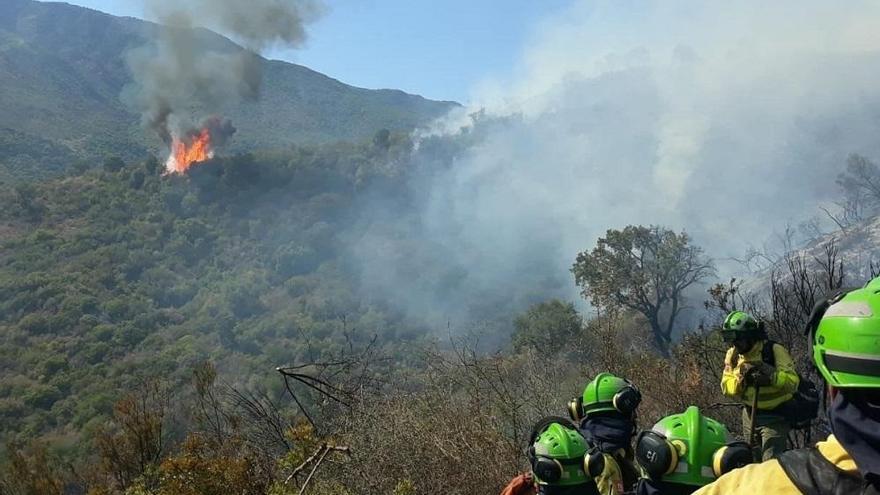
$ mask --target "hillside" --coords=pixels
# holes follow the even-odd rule
[[[280,384],[272,371],[276,365],[333,355],[349,338],[357,346],[377,335],[386,348],[418,338],[423,331],[380,303],[360,295],[344,241],[353,235],[364,197],[377,188],[397,191],[404,202],[406,196],[387,166],[408,149],[404,143],[390,149],[355,145],[302,149],[280,155],[242,155],[201,165],[188,176],[162,177],[156,159],[130,165],[117,171],[101,169],[38,184],[24,184],[0,193],[0,385],[0,445],[13,438],[28,438],[52,431],[74,437],[105,420],[118,396],[149,376],[162,376],[173,382],[187,381],[193,366],[206,358],[216,362],[223,377],[277,391]]]
[[[141,128],[139,115],[126,105],[121,95],[132,80],[125,62],[126,53],[156,38],[157,25],[131,18],[122,18],[67,4],[38,2],[31,0],[5,0],[0,3],[0,119],[0,180],[31,177],[60,172],[74,158],[97,161],[110,152],[126,159],[142,158],[148,152],[160,153],[159,140]],[[281,148],[289,145],[367,139],[380,129],[409,130],[446,112],[455,104],[435,101],[393,90],[369,90],[352,87],[302,66],[263,59],[264,85],[258,102],[231,104],[221,110],[240,129],[232,144],[232,152],[261,148]],[[236,51],[242,49],[228,40],[207,30],[198,30],[199,41],[215,49]]]

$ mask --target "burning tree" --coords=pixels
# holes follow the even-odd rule
[[[218,117],[210,117],[198,128],[183,132],[180,138],[174,133],[170,133],[170,153],[166,163],[166,174],[179,173],[184,173],[195,164],[212,159],[216,148],[225,144],[236,131],[229,120]]]

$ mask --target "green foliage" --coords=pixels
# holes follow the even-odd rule
[[[125,167],[125,163],[119,156],[112,155],[105,158],[103,165],[104,170],[108,172],[113,173],[117,172],[121,170]]]
[[[221,371],[244,381],[265,379],[277,365],[329,355],[352,339],[364,339],[376,333],[386,343],[415,338],[420,334],[389,309],[364,303],[357,294],[357,275],[347,268],[340,245],[352,233],[359,183],[384,181],[394,172],[383,167],[389,156],[409,150],[409,143],[390,135],[388,149],[378,152],[372,143],[296,149],[288,153],[233,156],[197,166],[189,176],[160,176],[156,159],[131,163],[115,173],[100,169],[41,183],[23,183],[0,197],[0,229],[6,234],[0,248],[0,393],[0,440],[56,434],[62,431],[85,432],[108,419],[114,400],[142,379],[161,375],[175,385],[189,380],[188,366],[210,358],[220,363]],[[89,450],[88,441],[77,443],[82,452]]]
[[[400,480],[394,489],[393,495],[415,495],[416,493],[414,484],[408,479]]]
[[[555,355],[580,336],[583,330],[583,321],[572,303],[558,300],[552,300],[534,305],[524,314],[517,317],[514,322],[515,331],[512,336],[512,343],[515,350],[520,351],[528,346],[545,355]]]
[[[55,402],[61,398],[61,392],[57,387],[42,385],[34,385],[28,389],[22,398],[25,404],[26,405],[36,409],[49,409]]]
[[[140,116],[128,105],[135,91],[125,56],[134,48],[144,46],[155,39],[156,27],[131,18],[120,18],[61,3],[43,3],[19,0],[0,1],[0,19],[7,20],[0,27],[0,109],[0,180],[15,181],[62,175],[77,160],[116,154],[127,163],[143,158],[149,149],[164,149],[158,137],[142,129]],[[209,109],[230,118],[239,130],[231,144],[234,153],[262,148],[281,148],[304,143],[317,144],[348,140],[370,140],[378,128],[407,132],[442,115],[454,107],[453,103],[432,101],[398,91],[357,89],[298,65],[261,59],[264,80],[259,101],[241,102],[231,101],[221,108]],[[223,51],[244,50],[217,34],[201,31],[194,37],[205,48]],[[145,170],[147,176],[154,176],[158,162],[149,161]],[[75,170],[78,175],[93,166],[81,161]],[[119,170],[116,162],[108,170]]]
[[[604,310],[629,309],[640,313],[649,321],[658,349],[666,353],[671,342],[676,318],[682,310],[684,290],[714,273],[714,264],[703,255],[702,249],[691,244],[689,236],[683,232],[678,234],[671,230],[656,226],[628,226],[621,230],[608,230],[605,237],[598,239],[596,247],[592,251],[579,253],[572,269],[577,285],[581,287],[583,296],[591,301],[593,305]]]

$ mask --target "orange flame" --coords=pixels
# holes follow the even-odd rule
[[[185,173],[193,164],[205,161],[213,158],[214,152],[212,147],[211,136],[208,129],[202,129],[198,135],[193,136],[189,139],[181,139],[174,137],[171,146],[171,151],[166,164],[166,174],[179,173]]]

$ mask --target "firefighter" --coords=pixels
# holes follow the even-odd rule
[[[536,493],[540,495],[598,495],[598,491],[589,471],[590,448],[574,424],[564,418],[548,417],[538,422],[532,430],[527,451],[531,472],[526,475],[521,475],[514,479],[502,493],[504,495],[523,495]]]
[[[742,414],[744,437],[750,439],[755,438],[755,459],[766,460],[776,457],[785,450],[787,436],[790,428],[785,409],[798,387],[799,378],[790,355],[784,347],[777,343],[768,340],[762,324],[750,315],[740,311],[733,311],[724,321],[721,333],[725,342],[731,345],[725,356],[721,387],[724,395],[741,401],[744,406]],[[755,426],[754,436],[751,427],[753,422]]]
[[[603,471],[597,475],[596,480],[601,495],[618,495],[631,490],[638,478],[638,473],[633,464],[632,441],[636,432],[636,411],[641,401],[641,393],[631,382],[607,372],[602,372],[586,385],[581,396],[571,399],[568,407],[571,418],[577,423],[582,434],[592,448],[603,455]]]
[[[844,494],[880,494],[880,278],[875,278],[863,288],[848,292],[842,291],[817,305],[808,325],[813,360],[828,388],[827,416],[833,433],[813,447],[785,452],[776,459],[748,466],[725,475],[695,493],[699,495],[811,494],[819,495]]]
[[[685,412],[668,416],[656,423],[651,430],[642,431],[636,440],[635,457],[643,475],[636,488],[636,495],[688,495],[727,472],[750,463],[752,459],[751,447],[743,442],[731,442],[727,427],[716,420],[702,415],[697,407],[691,406]]]

